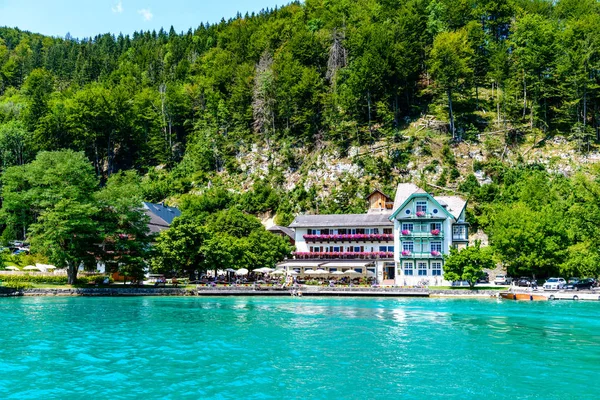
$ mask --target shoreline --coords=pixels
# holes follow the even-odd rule
[[[295,291],[289,288],[282,288],[268,287],[264,288],[240,287],[226,287],[220,288],[200,287],[195,289],[177,288],[76,288],[66,289],[40,288],[17,290],[12,290],[8,288],[0,288],[0,297],[134,297],[143,296],[210,297],[233,296],[278,296],[283,297],[297,294],[310,297],[404,297],[427,298],[499,298],[499,292],[492,290],[477,290],[471,291],[459,290],[432,290],[417,288],[366,288],[330,287],[301,287]]]

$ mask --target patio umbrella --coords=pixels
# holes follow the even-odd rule
[[[8,266],[7,265],[6,270],[17,271],[21,270],[18,267],[14,266]]]
[[[243,268],[242,268],[238,270],[234,273],[238,276],[240,276],[247,275],[249,271],[247,269]]]
[[[336,270],[336,271],[331,272],[330,275],[344,275],[344,272]]]
[[[224,271],[234,273],[237,271],[231,268],[229,268]]]
[[[23,267],[23,270],[38,270],[39,272],[39,268],[35,266],[31,265],[30,265]]]
[[[305,270],[304,273],[304,274],[308,275],[312,275],[315,274],[315,271],[311,269],[307,269],[309,270]]]
[[[314,272],[315,275],[326,275],[330,274],[324,269],[320,268],[315,271]]]
[[[270,274],[273,275],[284,275],[285,273],[285,271],[281,269],[278,269],[274,271]]]
[[[358,276],[363,274],[352,269],[350,269],[344,272],[345,275],[354,276]]]
[[[287,272],[287,275],[294,276],[298,275],[299,273],[297,271],[291,270]]]

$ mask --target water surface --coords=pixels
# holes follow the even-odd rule
[[[576,399],[599,399],[600,353],[600,302],[545,302],[527,303],[489,300],[301,298],[145,298],[0,298],[0,399],[104,399],[271,399],[294,398],[335,399],[421,399],[425,398],[490,399]]]

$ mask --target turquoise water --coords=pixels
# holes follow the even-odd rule
[[[272,399],[295,398],[335,399],[421,399],[426,398],[495,399],[537,398],[544,399],[600,399],[600,302],[546,302],[526,303],[490,300],[303,298],[147,298],[22,298],[0,299],[0,399],[105,399]]]

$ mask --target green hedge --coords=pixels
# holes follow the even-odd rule
[[[69,282],[67,276],[58,276],[30,275],[26,274],[24,275],[6,275],[0,276],[0,281],[4,283],[4,286],[13,287],[15,283],[48,284],[65,285]],[[77,284],[84,285],[92,283],[95,284],[102,284],[105,278],[109,278],[109,283],[114,283],[114,281],[111,277],[104,275],[91,275],[89,276],[80,276],[77,280]]]
[[[12,289],[20,290],[25,289],[29,289],[34,287],[32,283],[28,282],[24,282],[16,281],[8,283],[3,281],[1,285]]]
[[[0,276],[0,280],[7,286],[12,286],[8,284],[10,283],[19,282],[23,283],[42,284],[53,284],[62,285],[67,284],[68,278],[65,276],[58,276],[30,275],[27,274],[23,275],[4,275]]]

